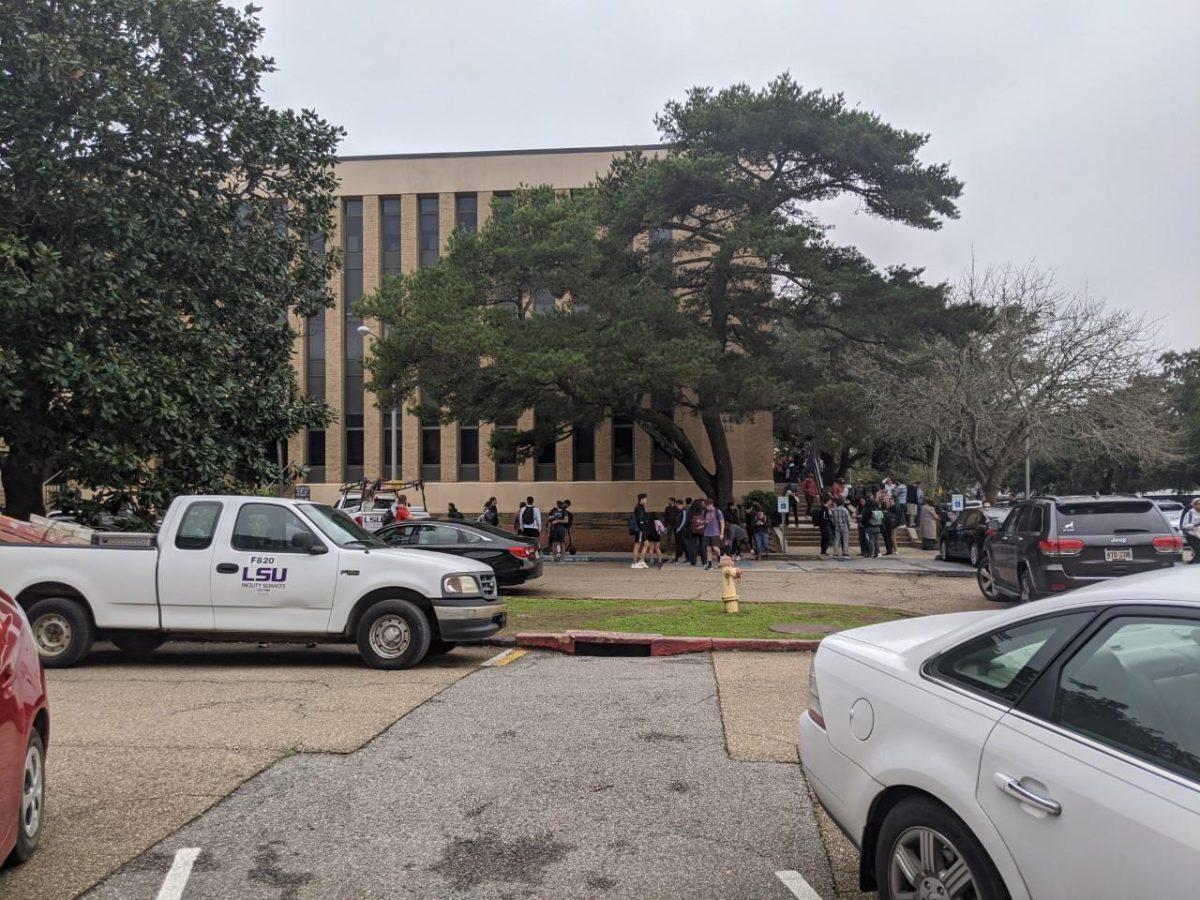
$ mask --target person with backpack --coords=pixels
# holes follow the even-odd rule
[[[868,500],[865,505],[864,510],[867,522],[866,532],[867,544],[870,558],[878,558],[880,554],[880,546],[884,521],[884,513],[881,507],[874,501]]]
[[[548,522],[549,533],[548,537],[553,561],[561,563],[563,554],[563,547],[566,537],[566,514],[563,501],[558,500],[549,515]]]
[[[647,498],[646,493],[639,493],[634,509],[627,520],[627,529],[633,540],[632,561],[631,569],[645,569],[650,567],[644,561],[643,545],[647,542],[646,536],[648,525],[648,520],[645,503]]]
[[[528,496],[520,513],[520,535],[539,540],[542,528],[542,515],[540,509],[535,505],[533,496]]]
[[[568,555],[574,556],[576,553],[576,547],[573,541],[572,527],[574,522],[574,514],[571,508],[571,499],[563,499],[564,524],[566,535],[566,551]]]
[[[646,528],[642,550],[642,561],[648,566],[653,565],[657,568],[662,569],[663,561],[661,549],[661,539],[666,530],[663,522],[655,512],[647,512]]]
[[[754,559],[759,560],[764,559],[767,555],[769,543],[770,527],[770,522],[760,503],[756,501],[751,507],[750,520],[753,526],[753,537]]]
[[[490,497],[485,503],[477,522],[494,527],[499,527],[499,515],[497,507],[497,502],[495,497]]]

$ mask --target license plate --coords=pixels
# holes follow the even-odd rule
[[[1133,552],[1131,548],[1125,548],[1115,549],[1105,548],[1105,557],[1107,562],[1126,561],[1133,561]]]

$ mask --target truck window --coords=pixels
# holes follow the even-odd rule
[[[206,501],[198,501],[190,504],[185,511],[175,537],[175,547],[184,550],[203,550],[211,546],[222,505],[218,502]]]
[[[288,508],[271,504],[247,503],[240,508],[234,527],[231,544],[235,550],[276,553],[299,552],[291,543],[293,536],[299,532],[313,534]]]

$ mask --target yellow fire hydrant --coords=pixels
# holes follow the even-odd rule
[[[728,614],[735,614],[739,612],[739,600],[736,583],[741,576],[741,570],[735,566],[731,557],[725,555],[720,558],[719,566],[722,574],[723,584],[722,599],[724,606],[724,611]]]

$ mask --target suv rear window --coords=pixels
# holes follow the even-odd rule
[[[1093,535],[1116,534],[1161,533],[1168,529],[1162,514],[1151,501],[1133,501],[1057,503],[1058,521],[1057,526],[1059,534]]]

